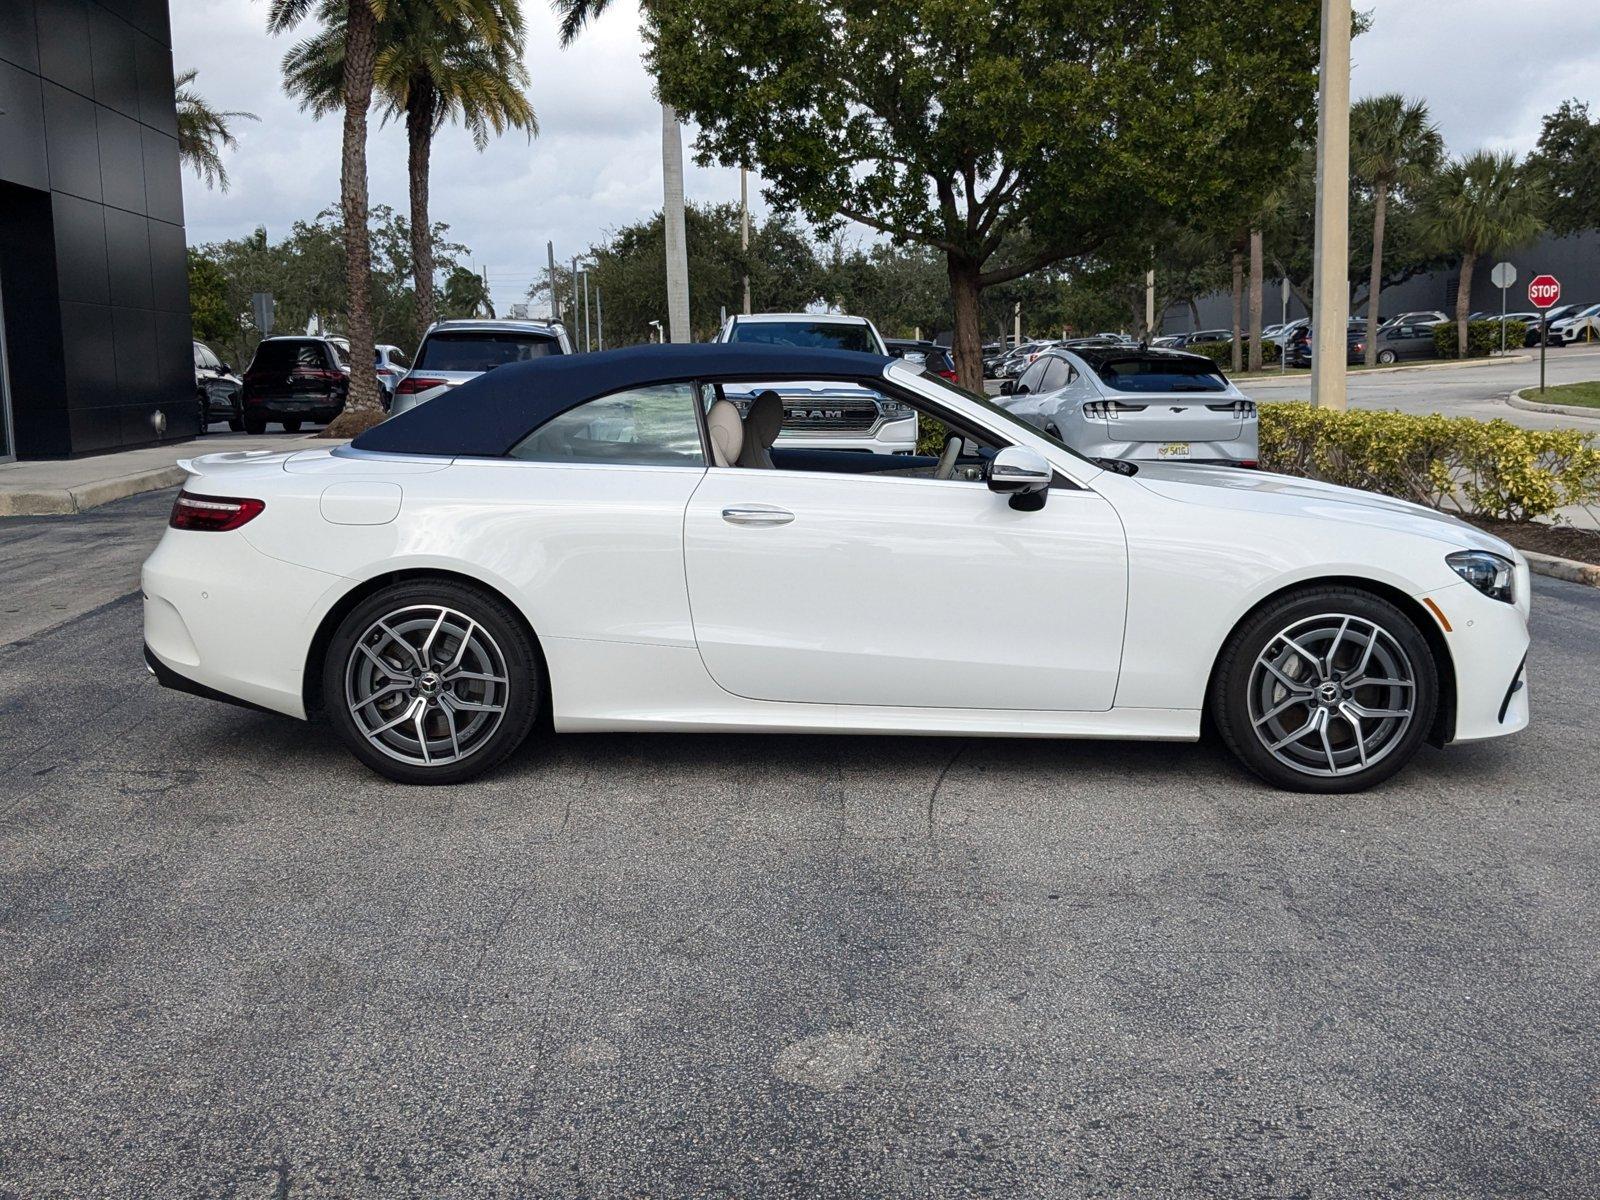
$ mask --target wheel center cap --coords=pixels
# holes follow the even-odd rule
[[[417,680],[417,688],[419,693],[426,698],[433,698],[439,694],[441,687],[441,681],[438,675],[432,672],[428,672],[421,675]]]
[[[1339,684],[1330,681],[1320,684],[1316,693],[1320,702],[1326,705],[1332,705],[1342,698],[1342,689]]]

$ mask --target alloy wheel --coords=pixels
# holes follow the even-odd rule
[[[374,748],[393,759],[416,766],[440,766],[466,759],[487,743],[506,717],[510,683],[505,657],[496,641],[481,624],[453,608],[432,604],[399,608],[372,622],[354,645],[345,667],[345,701],[358,730]]]
[[[1413,720],[1417,698],[1417,677],[1409,656],[1394,635],[1374,621],[1350,614],[1326,613],[1296,621],[1271,637],[1253,663],[1248,690],[1250,727],[1268,753],[1291,770],[1307,775],[1333,777],[1364,771],[1383,759],[1399,744]]]

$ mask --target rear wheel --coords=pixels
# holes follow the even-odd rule
[[[246,415],[242,419],[242,424],[246,433],[258,435],[265,433],[266,423],[264,418],[258,416]]]
[[[297,432],[301,429],[302,423],[300,419],[286,419],[282,421],[283,428],[288,432],[292,433]]]
[[[1234,633],[1218,662],[1209,699],[1210,714],[1229,748],[1251,770],[1274,786],[1297,791],[1330,793],[1362,791],[1392,776],[1414,755],[1432,724],[1438,701],[1438,675],[1431,648],[1413,621],[1388,601],[1358,589],[1328,586],[1291,593],[1264,606]]]
[[[368,767],[398,782],[428,784],[460,783],[495,767],[524,741],[537,715],[541,690],[538,660],[526,631],[501,600],[475,587],[444,580],[390,585],[362,602],[342,621],[330,643],[323,665],[322,691],[325,710],[348,747]]]
[[[1383,364],[1394,364],[1397,360],[1397,355],[1395,351],[1387,349],[1379,352],[1377,356],[1377,362]]]

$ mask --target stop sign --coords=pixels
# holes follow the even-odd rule
[[[1530,304],[1537,309],[1544,310],[1553,306],[1559,301],[1561,294],[1561,285],[1553,275],[1541,274],[1530,280],[1528,291]]]

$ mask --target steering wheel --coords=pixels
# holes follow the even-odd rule
[[[946,438],[934,476],[935,480],[949,480],[952,476],[963,446],[963,439],[957,435],[950,435]]]

